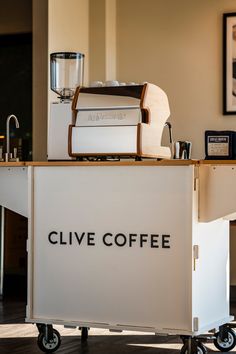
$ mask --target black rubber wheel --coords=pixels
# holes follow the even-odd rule
[[[216,338],[214,340],[214,344],[216,348],[220,351],[225,352],[227,352],[231,350],[235,347],[236,343],[236,335],[234,331],[230,328],[226,328],[225,330],[227,331],[227,337],[225,340],[221,340],[220,337],[220,332],[218,332],[215,334]]]
[[[59,332],[57,330],[53,329],[53,339],[49,341],[46,340],[45,335],[42,331],[38,336],[38,340],[37,343],[40,350],[46,353],[52,353],[56,351],[60,346],[61,344],[61,340]]]
[[[86,327],[81,327],[81,341],[87,341],[88,337],[88,328]]]
[[[197,354],[207,354],[208,350],[207,352],[207,349],[202,343],[198,342],[197,345]],[[180,352],[180,354],[188,354],[188,343],[186,342],[182,348]]]
[[[43,324],[36,324],[39,332],[40,333],[44,332],[45,325]]]

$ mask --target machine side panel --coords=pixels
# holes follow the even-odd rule
[[[48,160],[72,160],[68,153],[68,128],[72,121],[72,111],[70,102],[55,102],[50,104],[50,116],[48,122],[48,145],[47,150],[48,156]]]
[[[184,333],[192,330],[192,310],[191,306],[192,286],[192,242],[191,238],[192,220],[193,166],[167,166],[163,167],[145,166],[74,166],[70,167],[34,167],[34,215],[32,252],[33,262],[32,297],[31,301],[32,309],[31,317],[27,320],[56,323],[89,323],[91,327],[111,327],[145,329],[152,331]]]

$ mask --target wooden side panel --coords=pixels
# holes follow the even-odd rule
[[[159,157],[170,158],[172,153],[168,147],[162,147],[161,144],[162,133],[166,122],[170,114],[169,105],[167,96],[164,91],[157,86],[149,83],[145,85],[143,95],[141,101],[141,109],[148,110],[148,124],[142,123],[141,125],[140,134],[142,138],[142,143],[140,148],[142,156],[154,155]]]

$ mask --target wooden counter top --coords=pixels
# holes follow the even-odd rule
[[[21,167],[26,165],[27,164],[23,161],[19,161],[21,162],[0,162],[0,167],[19,167],[19,166]]]
[[[236,165],[236,160],[199,160],[200,165],[201,164],[208,165]]]
[[[174,166],[181,166],[197,164],[199,162],[196,160],[163,160],[165,159],[157,161],[158,160],[150,160],[136,161],[132,160],[112,161],[58,161],[52,162],[48,161],[42,162],[26,162],[25,165],[28,166]]]
[[[159,160],[160,161],[147,159],[142,161],[127,160],[117,161],[38,161],[4,162],[0,162],[0,167],[8,167],[29,166],[68,166],[130,166],[180,166],[193,165],[198,164],[198,160]]]
[[[180,159],[178,160],[173,159],[167,160],[169,159],[156,160],[148,159],[140,161],[136,161],[129,159],[131,160],[111,161],[31,161],[9,162],[0,162],[0,167],[13,167],[36,166],[46,166],[44,167],[53,166],[112,166],[176,166],[197,165],[201,164],[204,165],[236,165],[236,160],[184,160]]]

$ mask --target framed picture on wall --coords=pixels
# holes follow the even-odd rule
[[[223,114],[228,115],[236,114],[236,13],[224,13],[223,16]]]

